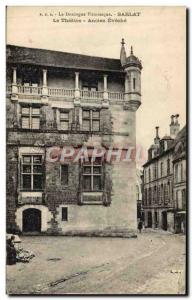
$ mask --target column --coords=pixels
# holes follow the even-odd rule
[[[104,85],[103,100],[103,106],[107,106],[107,108],[109,104],[108,101],[108,94],[107,83],[107,79],[108,75],[104,74],[103,78],[104,80]]]
[[[42,97],[46,102],[47,100],[48,94],[47,79],[47,70],[45,69],[43,69],[43,80],[42,93]]]
[[[13,80],[12,84],[17,85],[17,70],[15,66],[13,69]]]
[[[78,90],[79,88],[79,72],[75,72],[75,89]]]
[[[43,69],[43,87],[47,87],[47,70],[45,69]]]
[[[75,72],[75,99],[79,99],[80,99],[80,95],[79,84],[79,72]],[[79,100],[78,101],[79,104]]]
[[[107,92],[107,76],[109,75],[104,75],[104,92]]]
[[[17,69],[15,66],[13,69],[12,87],[12,92],[11,99],[13,100],[17,100],[18,98],[18,93],[17,78]]]

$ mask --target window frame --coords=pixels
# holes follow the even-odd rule
[[[41,154],[22,154],[21,158],[20,169],[20,179],[21,177],[20,186],[21,190],[24,191],[36,192],[43,191],[43,177],[44,173],[43,166],[43,155]],[[34,188],[34,175],[41,176],[41,188]],[[23,181],[24,176],[30,176],[30,188],[25,188],[23,185],[24,179]],[[31,171],[29,172],[25,172],[24,173],[23,168],[24,164],[26,167],[27,165],[30,166]],[[34,157],[36,157],[39,156],[41,157],[41,163],[34,163]],[[41,166],[41,172],[34,172],[34,166]],[[30,157],[30,163],[25,163],[24,161],[24,157]]]
[[[100,130],[100,110],[86,109],[82,109],[82,127],[83,131],[94,132],[99,132]],[[99,127],[98,130],[94,130],[94,126],[93,125],[94,121],[97,121],[99,123]],[[84,121],[89,121],[89,129],[84,129]],[[84,112],[89,112],[89,117],[85,116],[84,117]],[[93,114],[95,112],[99,113],[98,114],[98,117],[94,117]]]
[[[25,129],[28,130],[28,129],[33,130],[38,130],[40,129],[40,125],[41,115],[40,108],[39,106],[31,105],[21,105],[21,124],[21,128],[25,130]],[[38,128],[33,128],[33,119],[38,119],[39,121]],[[23,118],[27,118],[28,120],[28,122],[29,126],[27,127],[23,127],[23,121],[22,123]],[[34,108],[39,109],[39,113],[37,114],[38,113],[34,114],[33,112],[33,109],[36,109]],[[25,107],[26,108],[30,111],[27,113],[23,113],[22,111]]]
[[[69,110],[60,110],[59,113],[59,120],[60,130],[64,131],[68,131],[69,130]],[[63,123],[67,123],[68,125],[66,129],[62,128],[61,125],[62,121]],[[67,118],[63,117],[60,116],[63,114],[67,114],[68,116]]]
[[[136,90],[136,78],[134,76],[133,81],[133,90]]]
[[[68,207],[62,207],[61,210],[61,220],[64,222],[68,222]],[[63,216],[65,215],[67,217],[64,218]],[[65,209],[65,214],[63,212]]]
[[[164,163],[162,161],[160,164],[160,176],[163,177],[164,175]]]
[[[69,184],[69,165],[67,164],[61,164],[60,167],[60,184],[63,186],[68,186]],[[64,184],[64,180],[62,180],[62,167],[67,167],[67,178],[66,176],[67,179],[65,183]]]
[[[101,158],[100,157],[100,162],[99,164],[97,163],[91,159],[89,159],[89,162],[82,162],[82,186],[83,192],[101,192],[103,191],[102,187],[103,173],[103,163]],[[90,185],[90,189],[85,189],[84,186],[84,179],[85,177],[89,177],[91,180]],[[95,177],[100,178],[100,189],[98,189],[98,190],[94,188],[94,179]],[[95,167],[99,167],[100,168],[100,172],[99,173],[95,173],[94,170]],[[90,168],[90,173],[88,173],[84,172],[84,168],[86,168],[86,167]]]

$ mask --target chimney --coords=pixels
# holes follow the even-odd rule
[[[179,115],[180,114],[175,114],[177,115],[173,115],[171,116],[170,131],[170,135],[174,140],[176,137],[176,136],[178,133],[180,129],[180,125],[178,121]]]
[[[155,127],[156,131],[156,137],[154,139],[154,144],[159,144],[160,139],[159,136],[159,126],[157,126]]]
[[[121,64],[123,67],[126,63],[126,53],[124,45],[125,45],[125,43],[123,37],[121,43],[122,47],[121,45],[120,58]]]

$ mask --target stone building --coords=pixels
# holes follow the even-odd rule
[[[185,233],[186,231],[186,193],[187,181],[186,174],[187,176],[186,169],[186,125],[179,133],[176,138],[175,143],[173,154],[173,170],[174,176],[173,183],[174,181],[173,190],[174,203],[175,215],[175,232],[177,233],[181,232]]]
[[[137,220],[139,221],[144,219],[143,215],[142,202],[142,188],[143,174],[142,170],[141,170],[137,168],[136,173],[136,192],[137,208]]]
[[[180,126],[178,120],[179,115],[171,116],[170,135],[166,135],[160,139],[158,131],[160,127],[156,127],[156,135],[153,143],[148,151],[148,161],[143,166],[144,170],[143,187],[143,205],[145,220],[145,227],[153,228],[157,228],[174,232],[184,231],[185,205],[184,206],[185,201],[186,177],[186,166],[185,168],[186,158],[184,152],[186,140],[186,136],[184,136],[185,130],[185,126],[180,132],[179,130]],[[175,153],[179,150],[180,151],[178,157]],[[182,178],[178,173],[178,172],[182,173]]]
[[[6,94],[7,112],[7,231],[11,232],[16,231],[31,233],[66,234],[91,231],[104,232],[102,231],[116,232],[120,231],[135,232],[137,225],[137,208],[135,187],[136,177],[136,166],[134,158],[130,160],[122,159],[121,154],[125,155],[130,147],[135,148],[136,132],[136,112],[141,103],[141,83],[140,78],[142,66],[140,61],[133,53],[132,47],[130,56],[126,55],[123,39],[119,59],[98,57],[10,45],[7,46],[7,90]],[[96,147],[97,158],[92,159],[92,153]],[[88,159],[82,156],[83,151],[87,151]],[[74,154],[73,159],[68,155],[71,150]],[[106,156],[113,158],[108,160]]]

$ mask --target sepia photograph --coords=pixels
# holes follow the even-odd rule
[[[6,292],[10,295],[187,295],[187,206],[187,89],[187,8],[183,6],[6,6],[6,13]]]

